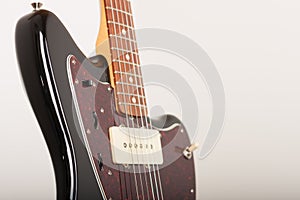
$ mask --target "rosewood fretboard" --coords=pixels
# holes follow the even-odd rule
[[[115,89],[116,104],[118,112],[132,116],[147,116],[147,107],[142,76],[140,65],[140,62],[135,32],[130,0],[104,0],[105,11],[106,15],[106,22],[110,46],[111,60],[111,66],[110,71],[112,79],[113,77],[112,83]]]

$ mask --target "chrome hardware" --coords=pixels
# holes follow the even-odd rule
[[[126,169],[130,169],[130,165],[126,164],[123,164],[123,167]]]
[[[183,152],[184,157],[189,160],[192,158],[192,154],[197,148],[198,150],[199,145],[195,143],[196,144],[193,144],[186,148]]]
[[[95,83],[91,80],[85,80],[83,81],[82,82],[82,87],[86,88],[95,86]]]
[[[30,5],[33,7],[34,11],[40,10],[40,9],[43,5],[43,4],[39,2],[35,2]]]

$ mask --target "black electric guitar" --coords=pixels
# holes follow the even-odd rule
[[[187,199],[194,200],[196,191],[194,162],[192,156],[194,148],[191,144],[185,128],[177,118],[169,115],[154,119],[149,118],[134,27],[130,0],[101,0],[102,20],[97,46],[97,56],[88,59],[78,48],[66,29],[57,17],[49,11],[40,9],[41,3],[34,3],[35,10],[19,20],[16,30],[16,43],[17,55],[26,90],[32,106],[48,146],[54,167],[57,190],[57,199],[77,199],[92,200],[97,199],[118,200],[122,199],[161,200],[180,200]]]

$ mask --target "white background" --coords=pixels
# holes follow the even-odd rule
[[[147,0],[139,1],[133,0],[133,7],[137,28],[152,27],[174,30],[191,38],[204,48],[214,62],[223,79],[227,101],[227,117],[223,135],[213,153],[207,158],[197,162],[197,181],[198,199],[209,200],[238,200],[242,199],[257,200],[291,200],[300,199],[300,130],[299,126],[300,114],[300,50],[300,2],[296,0],[200,0]],[[52,167],[45,143],[22,86],[15,55],[14,44],[14,30],[17,19],[32,10],[28,0],[11,0],[2,2],[1,21],[1,51],[0,106],[1,110],[0,123],[0,199],[55,199],[55,186]],[[45,1],[45,8],[55,12],[64,23],[81,49],[88,54],[93,51],[99,24],[99,8],[97,0],[73,1],[69,0],[59,1]]]

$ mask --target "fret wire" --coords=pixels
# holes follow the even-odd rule
[[[130,75],[138,78],[143,79],[142,74],[141,74],[138,72],[134,72],[134,68],[139,68],[138,66],[130,65],[129,66],[122,63],[114,62],[113,61],[113,65],[114,71],[119,72],[125,73],[123,74],[126,75]],[[122,66],[124,66],[123,70],[122,67]],[[116,72],[115,74],[117,74]]]
[[[125,27],[131,30],[134,30],[134,28],[128,25],[118,22],[110,21],[110,20],[106,22],[109,24],[113,24]]]
[[[128,95],[134,91],[139,94],[133,96],[142,97],[145,99],[143,82],[142,79],[141,71],[139,70],[140,66],[139,53],[137,47],[137,42],[135,38],[135,31],[133,21],[133,19],[130,8],[126,7],[129,1],[125,1],[126,6],[122,8],[118,3],[107,3],[106,7],[107,17],[108,33],[110,40],[110,45],[112,58],[113,74],[118,74],[121,76],[115,75],[115,81],[116,87],[116,95],[127,95],[120,92],[125,92],[124,89],[120,88],[122,86],[127,85]],[[125,76],[130,76],[138,78],[138,82],[129,83],[130,79],[127,84],[127,79],[122,82],[117,80]],[[147,108],[146,104],[144,100],[140,103],[146,106],[141,107]],[[134,104],[127,104],[127,106],[138,106],[140,105]],[[140,111],[139,115],[143,115],[144,111]],[[130,60],[127,58],[126,54],[129,54]],[[116,56],[116,54],[121,54],[121,56]],[[129,101],[125,97],[124,101]],[[118,47],[114,46],[118,45]],[[123,47],[125,44],[125,48]],[[123,19],[130,19],[126,20]],[[140,84],[142,85],[135,85]],[[120,104],[125,102],[119,103]],[[132,73],[129,72],[132,71]]]
[[[121,82],[117,81],[116,84],[119,85],[123,85],[135,87],[144,89],[144,86],[142,85],[133,84],[129,83]]]
[[[129,20],[129,23],[125,22],[127,23],[123,23],[121,19],[120,21],[119,17],[118,19],[115,14],[117,14],[117,12],[111,12],[107,19],[109,21],[111,21],[124,24],[133,28],[134,27],[133,22],[132,24]],[[113,16],[114,15],[117,19],[114,19]],[[130,19],[133,19],[131,16]]]
[[[137,52],[133,52],[129,50],[119,48],[115,47],[111,47],[112,50],[115,50],[125,52],[128,54],[133,54],[138,56],[139,54]],[[123,54],[122,53],[122,55],[123,55]]]
[[[118,96],[119,95],[131,96],[141,98],[147,98],[143,95],[135,94],[133,94],[122,92],[117,92]]]
[[[135,63],[124,61],[117,59],[113,59],[113,62],[118,63],[128,64],[133,66],[140,67],[140,65]]]
[[[115,8],[107,6],[106,9],[108,10],[112,10],[113,11],[122,13],[127,15],[131,17],[132,17],[132,14],[128,12]]]
[[[154,177],[156,188],[156,192],[158,196],[159,194],[157,193],[159,193],[158,189],[157,185],[158,186],[156,178],[156,173],[154,173]],[[159,182],[161,194],[162,200],[163,200],[162,188],[161,186],[160,175],[158,171],[158,177],[160,184]],[[149,172],[150,175],[152,194],[154,198],[154,192],[153,188],[152,177],[150,171]],[[128,9],[128,10],[130,9],[131,11],[130,6],[129,4],[128,7],[125,5],[125,9],[129,8]],[[138,57],[137,60],[134,62],[138,63],[137,62],[139,63],[140,62]],[[146,125],[147,123],[148,124],[148,121],[146,117]],[[150,128],[152,128],[152,124],[151,123]],[[135,37],[134,33],[133,32],[133,37]],[[145,104],[146,104],[144,100],[143,102]],[[148,127],[149,129],[148,125],[147,125],[147,129]],[[157,166],[156,166],[158,170],[159,170]],[[148,193],[148,197],[149,199],[149,195]],[[130,4],[129,0],[128,3]],[[133,26],[133,22],[132,25],[130,26]],[[144,109],[147,109],[147,105],[146,108]],[[146,110],[145,115],[147,112]],[[139,111],[142,112],[142,110]],[[160,198],[161,197],[157,198],[160,199]],[[154,168],[154,165],[153,166]]]
[[[115,74],[117,74],[131,76],[139,78],[143,78],[142,77],[141,75],[133,74],[131,73],[118,71],[114,71]]]
[[[134,106],[144,108],[145,108],[146,110],[147,106],[139,104],[136,104],[124,102],[120,102],[117,104],[121,105],[130,106]]]
[[[154,170],[154,174],[153,176],[155,183],[154,181],[156,188],[156,193],[158,197],[158,200],[160,200],[160,196],[161,196],[161,200],[164,200],[163,191],[162,185],[161,182],[160,174],[158,165],[156,165],[156,169],[158,172],[157,174]],[[152,177],[150,171],[149,172],[150,176],[150,180],[153,198],[155,199],[155,195],[153,187],[154,185],[152,181]],[[126,8],[128,8],[129,12],[131,12],[131,3],[130,1],[125,1],[126,3],[128,2],[128,4],[127,6],[125,5]],[[147,117],[146,119],[146,124],[147,130],[149,127],[149,123]],[[152,123],[150,119],[150,129],[152,129]],[[133,34],[133,38],[136,39],[136,36],[134,32]],[[138,73],[141,74],[140,69],[138,69]],[[138,57],[137,62],[141,63]],[[134,26],[133,21],[132,19],[132,23],[131,26]],[[159,184],[160,188],[158,190],[158,186]],[[143,101],[144,104],[147,104],[145,103],[147,102]],[[157,178],[158,178],[159,182],[158,184],[157,181],[158,183]],[[160,193],[159,195],[159,191],[160,189]],[[149,196],[148,194],[148,198],[149,200]],[[155,166],[153,165],[152,165],[153,167]],[[146,108],[147,110],[147,105]],[[146,112],[145,113],[147,116]],[[148,166],[150,166],[149,164]],[[158,177],[157,176],[158,174]]]
[[[143,81],[142,82],[142,78],[136,78],[138,77],[134,78],[137,80],[134,80],[134,79],[130,74],[128,78],[127,74],[126,76],[119,76],[121,77],[116,76],[115,79],[116,81],[121,82],[129,83],[131,84],[142,85]]]
[[[108,36],[113,37],[124,40],[135,43],[136,45],[137,42],[136,41],[126,37],[124,37],[117,35],[110,34],[110,35]]]
[[[137,69],[137,73],[141,75],[142,75],[141,73],[140,66],[141,68],[140,64],[139,53],[138,48],[136,43],[135,48],[137,51],[136,61],[134,62],[140,67]],[[126,11],[127,12],[132,13],[131,6],[131,1],[127,1],[127,3],[125,0],[124,6],[125,4],[124,8]],[[135,31],[132,31],[132,38],[129,38],[136,41],[136,36]],[[134,27],[134,22],[132,18],[128,20],[130,21],[128,22],[130,22],[132,27]]]

